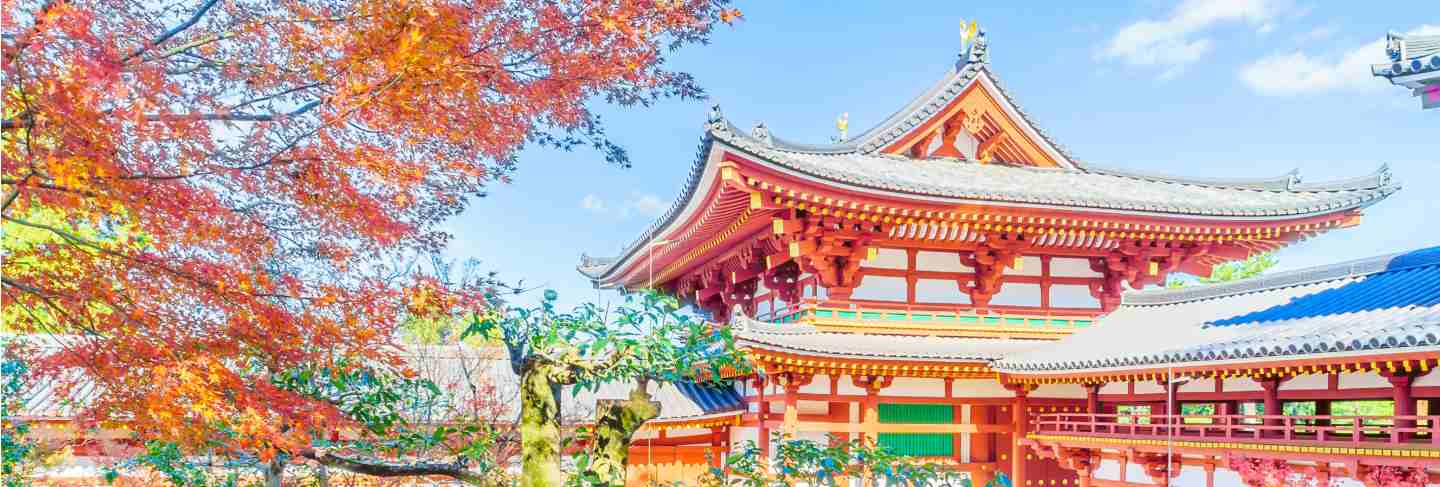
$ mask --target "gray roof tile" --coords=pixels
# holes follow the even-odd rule
[[[1128,293],[1121,308],[1099,320],[1097,326],[1031,352],[1004,357],[995,364],[996,369],[1012,373],[1095,372],[1141,366],[1188,365],[1237,360],[1268,360],[1286,357],[1360,353],[1385,350],[1433,351],[1440,355],[1440,247],[1288,272],[1219,285]]]
[[[1042,347],[1047,342],[1036,340],[985,338],[971,338],[917,335],[873,334],[821,331],[808,324],[798,323],[770,324],[738,316],[731,321],[738,345],[799,354],[854,359],[904,359],[947,362],[964,362],[991,361],[1006,355]]]

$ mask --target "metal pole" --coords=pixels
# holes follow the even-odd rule
[[[1174,467],[1173,456],[1174,422],[1175,415],[1174,392],[1175,388],[1173,372],[1173,366],[1167,366],[1167,374],[1166,389],[1167,399],[1166,410],[1167,416],[1166,421],[1168,426],[1166,459],[1167,461],[1165,483],[1166,487],[1170,487],[1173,474],[1170,470]]]

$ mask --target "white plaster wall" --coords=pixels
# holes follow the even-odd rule
[[[811,382],[803,386],[799,390],[800,393],[828,394],[830,391],[830,379],[828,375],[815,375]]]
[[[1128,383],[1124,382],[1110,382],[1102,386],[1099,392],[1101,394],[1129,394]]]
[[[1024,283],[1005,283],[1001,285],[1000,291],[992,297],[990,303],[994,305],[1037,306],[1040,304],[1040,288],[1039,284]]]
[[[1096,308],[1100,306],[1099,300],[1092,296],[1088,286],[1078,285],[1057,285],[1050,286],[1050,305],[1054,307],[1091,308]]]
[[[1087,396],[1084,386],[1079,384],[1042,384],[1035,391],[1031,392],[1030,397],[1045,398],[1085,399]]]
[[[1020,269],[1008,269],[1005,274],[1032,276],[1038,276],[1042,275],[1042,268],[1041,259],[1037,256],[1021,256],[1022,265]]]
[[[862,262],[861,267],[893,269],[906,269],[908,266],[908,258],[907,253],[904,249],[883,248],[879,248],[874,258]]]
[[[1280,387],[1280,390],[1301,390],[1328,389],[1328,375],[1322,374],[1309,374],[1296,376],[1287,381],[1283,382]]]
[[[953,397],[972,398],[970,397],[979,398],[983,397],[992,398],[1007,398],[1014,397],[1014,393],[1006,389],[998,382],[994,380],[984,379],[956,379],[953,383]],[[943,380],[942,382],[942,394],[943,392]]]
[[[1250,378],[1243,377],[1239,378],[1226,378],[1222,388],[1226,392],[1250,392],[1263,390],[1257,382]]]
[[[853,291],[852,298],[857,299],[892,301],[906,302],[907,294],[906,280],[901,277],[875,276],[865,276],[858,287]]]
[[[1050,272],[1052,276],[1069,277],[1101,277],[1101,274],[1090,269],[1088,259],[1053,257],[1050,262]]]
[[[1194,379],[1180,386],[1179,391],[1183,393],[1190,392],[1214,392],[1215,388],[1215,382],[1217,379],[1210,378],[1208,379]]]
[[[948,272],[973,272],[973,268],[962,264],[958,253],[948,252],[918,251],[916,259],[916,269],[923,271]]]
[[[747,442],[755,442],[758,446],[758,428],[746,426],[732,426],[730,429],[730,443],[738,449]]]
[[[770,300],[760,300],[756,305],[756,315],[758,319],[764,320],[770,318],[773,310]]]
[[[1418,386],[1422,387],[1429,386],[1440,386],[1440,372],[1433,372],[1417,377],[1412,386],[1413,387]]]
[[[841,375],[837,387],[838,394],[843,395],[862,395],[866,394],[865,389],[855,386],[850,375]]]
[[[944,397],[944,379],[917,378],[896,377],[890,387],[881,390],[881,394],[889,396],[922,397]]]
[[[1162,394],[1166,392],[1164,387],[1163,387],[1154,381],[1135,381],[1135,394]]]
[[[1388,388],[1392,387],[1388,380],[1373,372],[1363,372],[1359,373],[1345,373],[1339,375],[1339,389],[1345,389],[1376,388]]]
[[[916,301],[920,303],[963,304],[971,303],[968,294],[962,293],[956,281],[935,279],[917,279],[916,286]]]
[[[828,404],[827,402],[815,401],[797,401],[797,408],[800,414],[829,414]]]

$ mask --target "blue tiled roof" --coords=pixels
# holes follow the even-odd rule
[[[996,363],[996,368],[1012,373],[1116,370],[1166,364],[1193,364],[1217,361],[1263,361],[1291,357],[1419,352],[1440,354],[1440,246],[1416,251],[1287,272],[1223,284],[1166,290],[1127,293],[1122,306],[1086,332],[1078,333],[1033,352],[1007,356]]]
[[[673,383],[681,393],[696,404],[707,414],[726,412],[745,409],[745,402],[730,382],[713,382],[699,383],[687,381],[681,381]]]
[[[1432,306],[1440,304],[1440,246],[1403,254],[1392,258],[1385,270],[1364,279],[1336,288],[1298,297],[1287,303],[1265,309],[1211,322],[1211,326],[1226,326],[1246,323],[1276,321],[1411,306]]]

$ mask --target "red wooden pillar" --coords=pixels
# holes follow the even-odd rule
[[[1104,384],[1086,384],[1085,387],[1087,395],[1086,400],[1086,412],[1089,414],[1101,414],[1099,399],[1099,392],[1103,385]]]
[[[1264,421],[1264,425],[1274,427],[1279,426],[1283,426],[1283,420],[1278,418],[1270,418],[1267,416],[1274,416],[1283,415],[1284,411],[1278,396],[1278,392],[1280,385],[1285,380],[1278,378],[1269,378],[1257,381],[1263,390],[1263,405],[1264,413],[1267,417]],[[1265,430],[1265,434],[1280,433],[1279,429]]]
[[[728,427],[713,427],[712,430],[710,450],[711,454],[710,463],[713,468],[722,468],[725,464],[725,459],[727,450],[724,446],[728,435],[725,434]]]
[[[758,441],[760,452],[762,465],[768,465],[770,454],[770,438],[769,429],[766,423],[768,419],[769,406],[766,396],[767,379],[763,374],[756,377],[756,386],[758,391],[758,409],[757,413],[758,425]]]
[[[1331,400],[1325,399],[1317,399],[1315,402],[1315,416],[1327,416],[1332,415]],[[1331,421],[1327,419],[1317,419],[1315,422],[1315,426],[1331,426]]]
[[[1027,476],[1026,467],[1026,448],[1021,442],[1026,436],[1029,424],[1028,393],[1034,389],[1034,385],[1024,384],[1006,384],[1006,388],[1014,392],[1015,396],[1012,402],[1012,415],[1013,431],[1011,449],[1011,478],[1013,486],[1022,487],[1026,485]]]
[[[1392,395],[1394,403],[1394,416],[1413,416],[1416,412],[1416,402],[1412,393],[1412,387],[1414,375],[1407,373],[1388,373],[1383,375],[1388,379],[1392,386]],[[1413,433],[1404,432],[1398,431],[1403,428],[1414,428],[1416,423],[1414,419],[1395,419],[1394,424],[1395,429],[1391,435],[1391,442],[1401,442],[1413,436]]]

